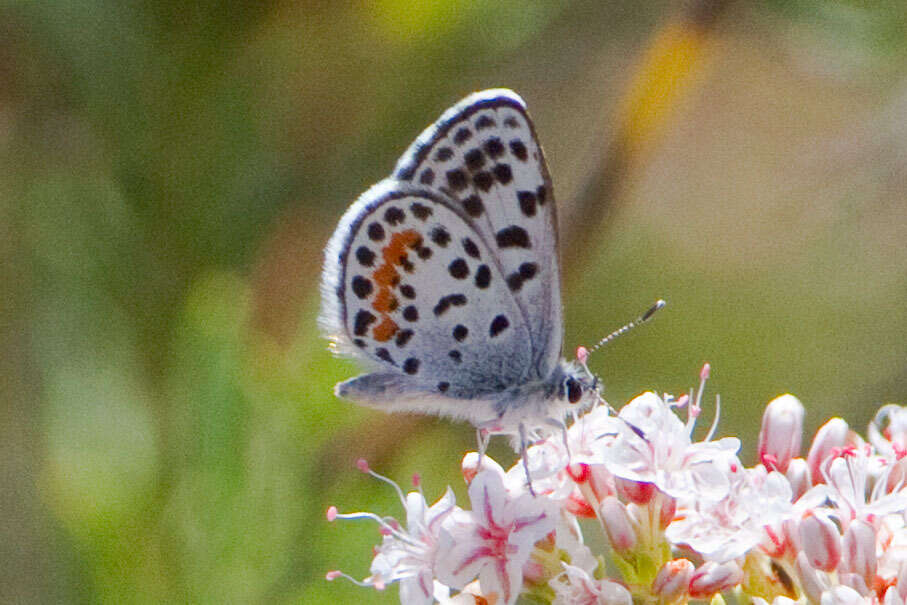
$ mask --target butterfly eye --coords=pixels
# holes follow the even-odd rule
[[[582,396],[582,387],[578,380],[571,377],[567,379],[565,383],[567,398],[569,403],[574,404],[580,400]]]

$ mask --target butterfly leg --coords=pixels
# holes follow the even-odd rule
[[[491,437],[491,432],[485,428],[481,427],[476,427],[477,448],[479,456],[476,468],[476,473],[481,469],[485,453]]]
[[[520,422],[519,426],[520,448],[520,452],[529,492],[534,498],[536,495],[532,486],[527,454],[528,444],[528,438],[526,429],[524,424]]]
[[[569,445],[567,428],[564,422],[556,418],[545,418],[545,423],[560,431],[567,456],[568,464],[571,457]]]

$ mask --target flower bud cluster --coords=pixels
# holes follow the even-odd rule
[[[722,593],[734,592],[757,603],[869,603],[907,605],[907,408],[888,405],[879,410],[864,439],[837,417],[823,424],[804,453],[801,445],[805,407],[791,394],[778,397],[766,406],[758,441],[758,463],[747,468],[738,457],[740,441],[732,437],[713,439],[714,425],[704,440],[693,439],[707,372],[704,368],[698,391],[676,399],[649,392],[634,398],[614,416],[606,404],[592,408],[564,431],[539,440],[507,471],[490,457],[473,452],[464,457],[461,464],[470,506],[457,506],[452,488],[430,506],[419,487],[408,494],[361,462],[359,469],[391,484],[398,493],[407,521],[365,513],[341,513],[331,506],[327,520],[366,518],[376,521],[381,535],[368,576],[359,582],[338,571],[328,572],[329,581],[341,576],[377,590],[397,582],[402,604],[485,602],[512,605],[524,594],[531,602],[561,604],[686,603],[692,599],[721,601]],[[590,532],[599,532],[607,545],[605,552],[592,552],[583,539]]]

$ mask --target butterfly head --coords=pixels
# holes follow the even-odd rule
[[[571,409],[583,409],[595,404],[600,398],[598,377],[592,374],[584,364],[574,362],[562,364],[560,382],[558,390],[558,398]]]

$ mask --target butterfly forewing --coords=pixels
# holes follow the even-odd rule
[[[523,102],[514,92],[500,89],[481,92],[468,97],[449,110],[420,136],[400,160],[394,173],[395,178],[442,192],[444,203],[450,203],[489,248],[528,328],[534,378],[545,378],[559,360],[562,334],[556,218],[552,188],[545,160]]]
[[[529,329],[514,296],[494,260],[494,253],[470,224],[455,210],[454,202],[441,193],[390,179],[372,188],[351,207],[331,243],[340,261],[339,271],[325,282],[338,304],[333,327],[336,343],[388,370],[401,372],[431,391],[453,396],[471,397],[494,392],[525,380],[532,367]]]

